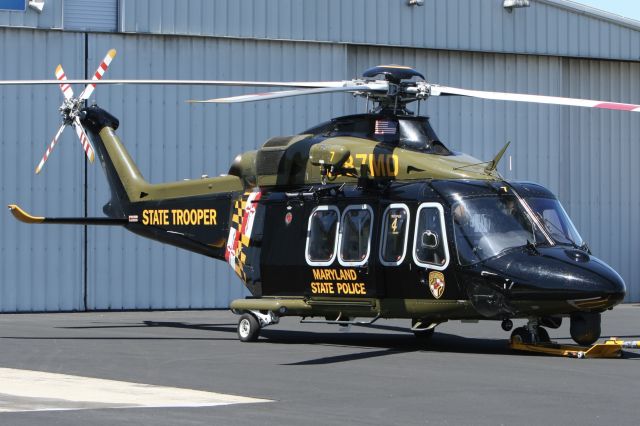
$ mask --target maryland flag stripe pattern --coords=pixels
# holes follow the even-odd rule
[[[249,247],[251,239],[251,234],[258,206],[258,202],[262,194],[258,188],[252,192],[248,192],[234,202],[234,209],[232,214],[230,228],[226,248],[225,259],[244,282],[247,282],[245,270],[246,260],[246,256],[245,249]]]

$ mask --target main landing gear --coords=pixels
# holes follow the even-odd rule
[[[435,327],[441,323],[436,322],[426,319],[412,319],[412,324],[411,329],[418,341],[423,342],[423,343],[429,341],[433,336],[435,331]]]
[[[245,342],[254,342],[258,339],[262,328],[272,324],[277,324],[279,321],[279,317],[270,311],[265,314],[259,311],[247,311],[240,316],[237,329],[237,334],[240,341]]]

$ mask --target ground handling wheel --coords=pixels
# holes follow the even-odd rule
[[[539,343],[547,343],[551,342],[551,340],[548,332],[545,328],[541,327],[537,327],[538,339]]]
[[[261,327],[258,319],[254,316],[248,313],[243,313],[240,317],[238,324],[237,332],[239,340],[243,342],[254,342],[258,339],[260,332]]]
[[[529,331],[524,327],[516,327],[511,334],[510,339],[512,343],[531,343],[531,337]]]

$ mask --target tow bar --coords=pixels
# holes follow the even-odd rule
[[[640,349],[640,341],[627,341],[619,340],[615,337],[611,337],[604,342],[595,344],[591,346],[565,345],[553,342],[545,343],[524,343],[516,341],[510,341],[510,347],[515,350],[524,351],[576,358],[619,358],[623,356],[622,348],[633,349]]]

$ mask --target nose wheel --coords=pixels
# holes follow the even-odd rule
[[[536,343],[547,343],[551,342],[550,336],[545,328],[539,326],[536,321],[529,321],[528,326],[518,327],[511,333],[510,341],[513,343],[531,344]]]

